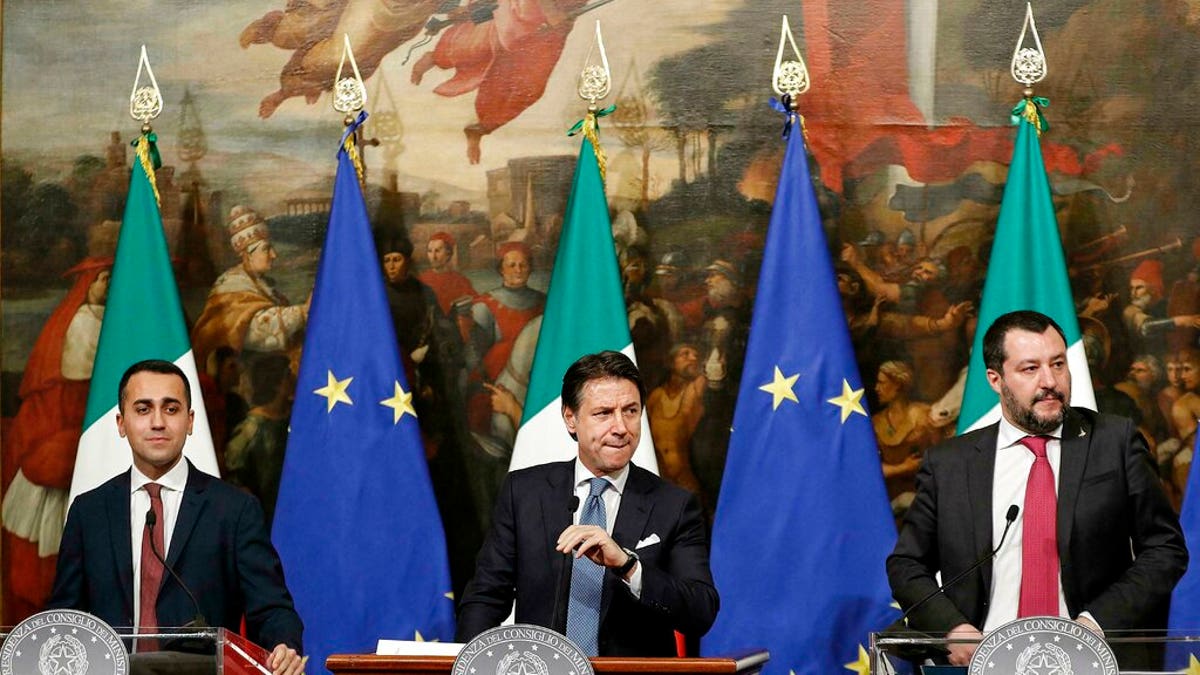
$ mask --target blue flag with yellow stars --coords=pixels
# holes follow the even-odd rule
[[[1196,433],[1192,453],[1192,459],[1180,514],[1180,521],[1187,545],[1191,563],[1172,593],[1168,626],[1171,636],[1200,636],[1200,562],[1200,515],[1200,463],[1196,459],[1200,454],[1200,433]],[[1187,675],[1200,675],[1200,644],[1193,642],[1173,642],[1168,645],[1166,666],[1170,670],[1186,669]]]
[[[365,113],[347,130],[339,155],[328,230],[318,266],[298,378],[272,536],[283,563],[286,579],[304,624],[304,648],[310,659],[307,672],[325,672],[325,658],[332,653],[374,653],[378,638],[451,641],[454,634],[453,603],[444,535],[432,488],[411,393],[403,370],[381,271],[356,170],[353,129],[365,119]]]
[[[801,119],[785,102],[771,102],[785,117],[786,149],[769,226],[729,448],[714,522],[711,566],[722,604],[716,623],[701,644],[705,655],[727,655],[752,646],[766,647],[771,654],[764,673],[829,675],[849,670],[867,675],[868,632],[884,630],[896,617],[884,565],[896,538],[875,440],[809,172]]]

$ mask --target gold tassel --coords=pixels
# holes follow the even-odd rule
[[[602,183],[606,180],[606,172],[607,160],[606,155],[599,141],[597,117],[595,111],[589,110],[584,120],[582,131],[585,137],[592,145],[597,162]]]
[[[161,209],[161,197],[157,186],[156,175],[152,160],[150,156],[150,148],[151,142],[148,134],[143,133],[140,138],[137,144],[135,154],[147,177],[153,191],[156,201],[157,206]]]

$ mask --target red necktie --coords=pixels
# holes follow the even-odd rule
[[[1036,455],[1027,480],[1023,514],[1022,570],[1018,618],[1030,616],[1057,616],[1059,612],[1058,591],[1059,563],[1056,532],[1056,487],[1054,475],[1047,456],[1046,447],[1049,436],[1026,436],[1019,441]]]
[[[154,528],[146,527],[142,537],[140,564],[139,633],[155,633],[159,629],[156,612],[156,603],[164,572],[163,566],[151,547],[151,541],[157,551],[164,556],[164,520],[161,493],[162,486],[155,483],[147,483],[144,488],[150,498],[151,506],[155,515]],[[157,640],[151,639],[139,640],[139,651],[151,651],[157,649]]]

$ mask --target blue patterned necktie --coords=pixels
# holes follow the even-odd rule
[[[583,555],[573,560],[566,632],[568,637],[588,656],[598,656],[598,636],[604,569]],[[606,529],[607,523],[605,506],[601,495],[611,485],[605,478],[591,478],[590,483],[590,492],[583,509],[580,520],[580,525],[594,525]]]

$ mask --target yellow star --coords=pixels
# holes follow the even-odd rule
[[[445,592],[444,597],[450,600],[454,600],[454,595],[453,591],[449,591],[451,592]]]
[[[858,647],[858,657],[856,661],[845,664],[844,668],[860,675],[870,675],[870,660],[867,652],[861,644]]]
[[[785,399],[798,403],[798,399],[792,389],[799,376],[799,373],[785,378],[778,366],[774,367],[774,380],[770,383],[760,386],[759,389],[773,395],[773,410],[777,410],[778,408]]]
[[[412,404],[412,393],[404,391],[398,381],[395,384],[395,393],[393,397],[380,401],[380,404],[386,407],[392,408],[394,416],[394,424],[398,423],[405,413],[410,414],[415,418],[417,416]]]
[[[353,402],[346,391],[354,378],[350,377],[343,380],[338,380],[330,369],[327,373],[327,385],[318,389],[314,390],[315,394],[326,397],[328,403],[327,412],[332,412],[336,404],[340,402],[349,405],[353,405]]]
[[[858,413],[864,416],[868,416],[861,403],[861,399],[864,393],[863,389],[852,390],[847,381],[843,378],[843,388],[842,393],[839,397],[831,398],[826,401],[841,408],[841,422],[844,423],[851,413]]]
[[[1200,662],[1194,654],[1189,654],[1189,664],[1185,675],[1200,675]]]
[[[415,631],[414,641],[419,642],[427,642],[427,640],[423,637],[419,631]],[[440,642],[440,640],[436,638],[428,642]]]

